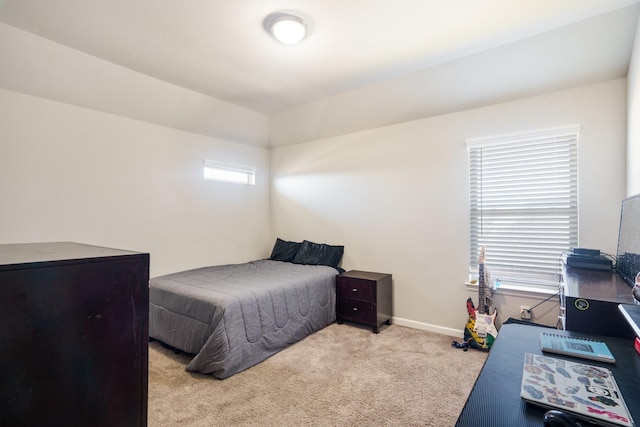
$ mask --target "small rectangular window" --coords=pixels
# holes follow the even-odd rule
[[[209,180],[233,183],[237,183],[251,185],[255,185],[255,178],[256,168],[251,166],[241,165],[205,160],[204,163],[204,179]]]

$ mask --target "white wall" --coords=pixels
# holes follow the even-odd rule
[[[269,233],[269,155],[267,149],[226,141],[6,90],[0,89],[0,243],[51,241],[74,241],[117,248],[149,252],[151,256],[151,276],[207,265],[246,261],[268,256],[267,250],[271,243]],[[258,166],[257,184],[252,186],[207,182],[202,179],[204,158]]]
[[[306,239],[345,246],[343,268],[393,273],[394,279],[394,314],[397,323],[454,333],[462,330],[467,317],[465,308],[468,253],[468,166],[465,141],[469,139],[574,124],[582,125],[579,146],[580,245],[615,253],[620,203],[625,190],[626,79],[612,81],[515,101],[273,149],[271,155],[272,187],[272,236],[292,240]],[[538,300],[524,300],[503,294],[495,297],[501,320],[516,315],[523,301],[533,306]],[[558,305],[546,303],[534,311],[534,321],[555,325]]]
[[[640,20],[637,26],[635,41],[628,74],[628,122],[627,145],[627,195],[630,196],[640,193]]]

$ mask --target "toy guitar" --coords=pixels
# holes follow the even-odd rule
[[[466,305],[469,316],[464,333],[465,344],[466,342],[470,347],[488,351],[491,347],[497,336],[498,332],[495,326],[495,319],[498,311],[494,309],[493,313],[489,314],[489,299],[486,295],[485,291],[487,286],[484,266],[485,258],[483,246],[480,251],[478,259],[479,276],[478,281],[478,309],[475,308],[472,299],[468,298]]]

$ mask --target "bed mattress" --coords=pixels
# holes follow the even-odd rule
[[[332,267],[316,265],[303,265],[271,260],[257,260],[248,263],[206,267],[153,278],[150,282],[149,336],[194,356],[186,369],[207,374],[223,379],[261,362],[284,348],[335,321],[335,277],[339,272]]]

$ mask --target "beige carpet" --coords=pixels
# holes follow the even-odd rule
[[[189,357],[183,354],[176,355],[156,342],[149,343],[149,426],[434,426],[453,426],[488,354],[475,350],[463,351],[450,346],[453,339],[461,339],[394,325],[382,328],[380,335],[356,326],[333,324],[275,355],[266,361],[225,380],[184,371]]]

